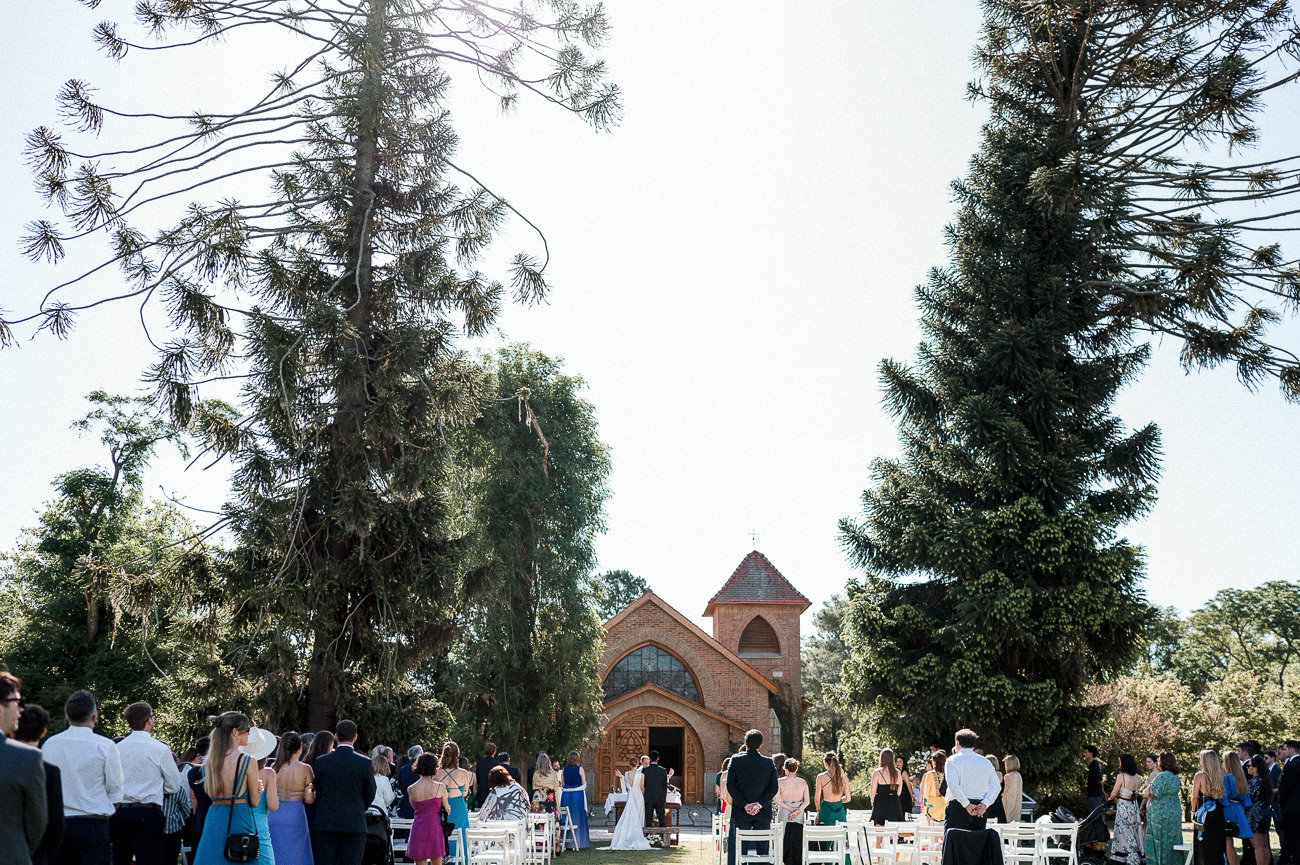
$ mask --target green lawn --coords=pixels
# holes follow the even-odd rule
[[[710,861],[710,844],[708,835],[683,835],[679,846],[645,851],[608,851],[608,841],[597,841],[593,847],[580,851],[567,851],[554,861],[554,865],[707,865]]]

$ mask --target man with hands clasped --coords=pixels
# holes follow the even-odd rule
[[[975,732],[969,729],[962,729],[955,734],[954,754],[946,760],[945,777],[948,786],[945,825],[947,829],[981,830],[985,828],[985,811],[1001,794],[1001,786],[995,770],[987,759],[973,751],[979,739]]]

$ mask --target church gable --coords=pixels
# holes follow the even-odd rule
[[[639,676],[621,664],[630,654],[647,646],[655,647],[656,660],[666,655],[680,662],[685,675],[677,675],[671,670],[666,674],[668,687],[658,686],[682,696],[684,691],[671,686],[689,681],[698,689],[700,704],[726,717],[749,723],[767,715],[768,694],[778,692],[775,684],[719,644],[652,592],[648,592],[606,623],[606,645],[602,666],[602,682],[611,688],[606,699],[616,698],[644,684],[653,684],[644,673]]]

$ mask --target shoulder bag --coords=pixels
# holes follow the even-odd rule
[[[224,854],[226,861],[237,863],[247,863],[257,861],[259,853],[259,841],[257,833],[231,833],[236,800],[241,781],[245,776],[251,758],[246,755],[239,760],[235,781],[233,785]],[[253,806],[248,805],[250,812]]]

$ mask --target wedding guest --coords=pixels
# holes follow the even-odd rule
[[[386,813],[395,802],[398,794],[394,790],[390,781],[390,763],[381,751],[371,757],[372,770],[375,777],[376,791],[371,805]]]
[[[192,750],[195,756],[190,762],[189,766],[181,768],[185,786],[189,789],[194,813],[194,818],[186,835],[188,851],[186,855],[187,863],[192,865],[195,851],[201,838],[207,812],[212,802],[204,786],[203,763],[210,749],[210,736],[202,736],[196,742]]]
[[[126,707],[124,717],[132,731],[117,744],[123,780],[122,802],[110,820],[110,835],[113,851],[113,865],[161,865],[166,821],[162,812],[164,797],[180,789],[178,770],[169,747],[152,736],[154,713],[149,703],[137,702]]]
[[[871,818],[873,825],[882,826],[887,822],[900,822],[904,820],[904,813],[900,793],[905,782],[901,773],[898,769],[893,749],[885,748],[880,753],[879,764],[872,774],[870,784],[870,792],[872,805]],[[877,837],[877,847],[881,840]]]
[[[775,768],[770,759],[759,752],[764,738],[762,732],[752,728],[746,734],[746,752],[733,758],[728,772],[727,785],[734,807],[729,829],[728,865],[735,865],[736,853],[735,832],[739,830],[760,829],[770,826],[772,819],[772,803],[778,791],[778,780]],[[760,843],[757,853],[764,856],[769,852],[764,843]]]
[[[240,751],[240,747],[248,743],[252,723],[246,715],[235,711],[228,711],[219,716],[210,718],[213,728],[209,735],[210,747],[204,766],[204,787],[211,801],[205,820],[203,832],[195,852],[195,865],[227,865],[225,850],[228,834],[257,834],[253,810],[262,799],[253,759]]]
[[[846,804],[851,798],[848,780],[835,753],[830,751],[824,753],[824,771],[815,778],[814,803],[818,810],[817,817],[817,825],[835,825],[846,822]]]
[[[947,758],[946,752],[940,749],[931,751],[929,768],[922,782],[923,813],[929,824],[942,824],[945,818],[946,798],[943,792],[945,763]]]
[[[727,801],[725,795],[725,777],[731,758],[729,755],[723,760],[719,771],[716,773],[714,781],[716,801],[719,814],[725,813]]]
[[[1199,861],[1218,864],[1222,862],[1227,849],[1226,816],[1222,804],[1225,800],[1225,780],[1222,761],[1216,749],[1205,749],[1199,755],[1199,771],[1194,775],[1191,796],[1196,822],[1201,823],[1203,827],[1193,835],[1194,857]],[[1204,807],[1212,803],[1213,808]]]
[[[60,865],[107,865],[111,862],[109,820],[123,796],[123,777],[118,748],[110,739],[94,734],[94,728],[99,719],[96,701],[89,691],[81,690],[70,696],[65,705],[66,729],[48,738],[43,749],[44,758],[61,771],[65,821],[64,837],[56,861]]]
[[[269,828],[270,815],[278,811],[279,803],[276,772],[267,765],[269,757],[276,747],[276,737],[265,729],[255,727],[250,730],[248,741],[240,747],[240,751],[255,761],[256,778],[262,793],[259,801],[253,809],[254,826],[259,840],[257,863],[261,865],[277,865]]]
[[[180,857],[187,826],[193,813],[193,797],[185,781],[184,770],[188,770],[189,764],[182,761],[173,754],[177,767],[177,789],[165,795],[162,810],[164,822],[162,861],[166,865],[174,865]]]
[[[1145,840],[1140,811],[1141,790],[1145,784],[1132,754],[1120,754],[1120,770],[1108,799],[1116,802],[1111,860],[1129,865],[1137,865],[1145,851]]]
[[[506,768],[508,773],[514,781],[522,786],[522,774],[519,768],[511,763],[511,755],[505,751],[498,751],[497,756],[500,759],[498,765],[502,765]]]
[[[418,863],[430,862],[434,865],[441,865],[446,847],[442,825],[442,814],[447,810],[444,806],[447,793],[445,785],[434,779],[439,770],[439,760],[434,754],[423,754],[416,760],[415,771],[418,779],[407,792],[415,814],[408,839],[406,857]],[[480,820],[485,819],[480,808]]]
[[[48,865],[56,856],[60,846],[63,833],[64,821],[61,775],[59,768],[42,759],[45,778],[47,826],[39,846],[31,855],[32,865]],[[39,705],[29,704],[21,711],[13,738],[21,743],[37,749],[47,733],[49,713]]]
[[[568,753],[561,775],[563,784],[561,802],[561,807],[568,809],[570,822],[573,827],[578,849],[585,849],[590,846],[589,824],[587,814],[585,773],[580,764],[580,754],[575,749]]]
[[[1272,856],[1269,832],[1272,816],[1274,793],[1266,763],[1261,755],[1257,754],[1246,763],[1247,791],[1252,805],[1247,812],[1247,820],[1253,836],[1249,843],[1250,849],[1250,859],[1254,865],[1272,865]]]
[[[318,758],[333,751],[335,747],[335,735],[329,731],[321,731],[313,735],[309,746],[305,741],[304,746],[307,750],[301,761],[314,770],[315,763]]]
[[[1105,800],[1105,795],[1103,783],[1103,768],[1099,756],[1099,749],[1094,745],[1086,745],[1083,750],[1086,766],[1086,793],[1089,815],[1103,805]]]
[[[782,859],[783,865],[798,865],[802,860],[803,836],[802,832],[804,817],[811,800],[807,782],[797,774],[800,767],[799,760],[788,757],[784,762],[782,775],[779,779],[777,796],[775,801],[777,822],[784,825]]]
[[[413,745],[406,751],[407,761],[398,771],[398,787],[397,816],[402,819],[413,819],[414,813],[406,791],[419,779],[414,770],[414,763],[424,753],[421,745]]]
[[[458,745],[455,741],[448,741],[444,744],[439,764],[438,781],[444,786],[446,809],[449,815],[449,821],[455,829],[453,837],[448,840],[450,854],[458,849],[467,850],[465,832],[469,825],[467,797],[473,782],[473,775],[468,769],[461,766],[461,757]]]
[[[1300,859],[1296,852],[1300,852],[1300,741],[1287,740],[1275,750],[1283,766],[1277,789],[1278,812],[1280,821],[1279,834],[1281,849],[1278,865],[1297,865]]]
[[[1158,760],[1159,771],[1146,788],[1147,818],[1145,837],[1145,865],[1181,865],[1185,858],[1173,848],[1182,844],[1182,811],[1177,761],[1169,751],[1160,753]]]
[[[354,745],[358,732],[355,722],[345,719],[336,724],[335,735],[338,744],[334,750],[317,758],[313,767],[317,797],[316,820],[312,827],[314,865],[353,865],[360,862],[364,852],[366,835],[365,809],[375,799],[376,781],[371,761],[355,752]]]
[[[948,785],[945,825],[948,829],[981,830],[985,828],[985,815],[988,808],[1001,794],[1001,787],[995,771],[986,759],[974,751],[979,737],[971,729],[962,729],[955,734],[954,753],[945,762],[945,779]]]
[[[911,813],[915,802],[912,792],[912,780],[905,758],[895,755],[895,765],[902,778],[902,784],[900,788],[900,801],[904,814]]]
[[[277,798],[280,806],[268,815],[268,828],[277,865],[313,865],[310,842],[310,833],[304,805],[315,801],[312,768],[301,761],[302,747],[301,736],[291,731],[280,736],[275,765]]]
[[[49,824],[49,803],[47,795],[47,774],[40,751],[33,746],[10,738],[18,732],[23,706],[20,679],[5,671],[0,673],[0,836],[6,840],[0,847],[0,862],[4,865],[30,865],[33,854],[40,849]]]
[[[1005,793],[1004,779],[1001,770],[1001,764],[997,757],[991,754],[984,754],[985,758],[993,769],[999,785],[999,795],[986,810],[985,818],[987,822],[1002,823],[1008,822],[1009,818],[1004,808],[1003,797]]]
[[[529,811],[529,800],[526,791],[508,772],[505,764],[493,768],[489,774],[488,782],[491,786],[488,796],[480,810],[478,817],[480,821],[493,820],[517,821],[525,819]]]
[[[1008,755],[1003,759],[1003,766],[1005,773],[1002,778],[1002,802],[1005,822],[1016,822],[1020,820],[1023,796],[1023,777],[1020,772],[1021,765],[1018,756]]]
[[[489,741],[484,747],[485,756],[475,763],[477,802],[480,807],[485,800],[490,790],[488,783],[488,776],[492,768],[501,763],[497,756],[497,746]]]
[[[1248,796],[1248,781],[1242,767],[1242,762],[1237,752],[1228,752],[1223,759],[1223,776],[1224,794],[1220,804],[1223,809],[1225,821],[1238,824],[1238,835],[1247,845],[1253,838],[1253,832],[1249,824],[1245,808]],[[1230,865],[1239,865],[1236,845],[1232,837],[1225,837],[1227,860]]]
[[[786,754],[778,752],[772,755],[773,763],[779,779],[784,775],[784,763],[786,759]]]

